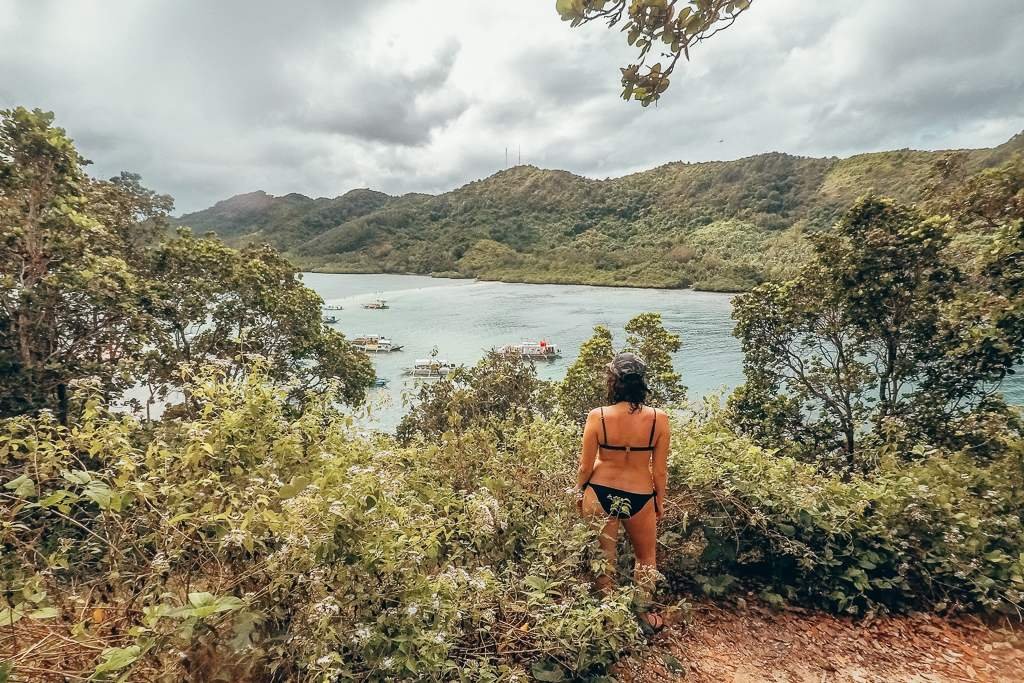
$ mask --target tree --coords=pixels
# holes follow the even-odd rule
[[[639,50],[637,61],[622,69],[623,99],[639,101],[645,107],[658,100],[663,92],[669,87],[671,75],[681,56],[688,60],[692,48],[733,25],[739,16],[750,7],[751,0],[689,0],[681,3],[675,0],[587,0],[556,0],[556,9],[564,21],[569,21],[573,27],[596,20],[606,21],[610,28],[623,22],[622,31],[627,32],[627,42]],[[660,61],[652,65],[646,64],[654,45],[661,45],[661,56],[667,59],[665,65]]]
[[[671,407],[685,400],[685,388],[681,383],[681,376],[674,369],[671,356],[681,348],[679,336],[669,332],[663,326],[660,314],[644,312],[626,323],[626,343],[622,351],[631,351],[641,356],[647,365],[647,383],[651,390],[648,404],[661,407]],[[563,413],[582,425],[591,409],[607,403],[606,367],[615,355],[612,333],[606,327],[599,325],[594,328],[594,335],[582,345],[577,359],[569,368],[557,391],[559,404]]]
[[[815,257],[794,280],[761,286],[735,300],[736,335],[741,339],[747,383],[730,401],[738,427],[772,442],[786,435],[800,444],[842,449],[848,464],[855,464],[860,441],[879,442],[895,431],[907,439],[950,445],[967,419],[1004,410],[995,390],[999,381],[1020,359],[1024,338],[1018,325],[988,327],[988,345],[968,344],[963,335],[974,337],[984,312],[968,313],[976,305],[991,313],[995,307],[946,255],[950,240],[946,218],[926,217],[917,209],[869,195],[855,203],[831,232],[814,238]],[[1021,297],[1018,290],[1004,301]],[[986,304],[973,304],[982,296]]]
[[[644,359],[647,366],[647,382],[651,392],[648,402],[652,405],[667,406],[681,403],[686,397],[686,389],[681,382],[681,375],[673,368],[672,355],[678,352],[682,346],[679,335],[669,332],[664,328],[660,313],[644,313],[633,318],[624,326],[627,334],[626,350],[634,352]]]
[[[154,393],[166,394],[173,385],[181,363],[194,367],[217,359],[236,374],[248,368],[247,354],[262,356],[272,379],[292,382],[294,399],[301,400],[304,392],[336,379],[337,399],[358,404],[374,375],[368,358],[322,324],[319,296],[303,286],[296,270],[270,247],[251,247],[238,252],[213,239],[198,239],[186,234],[167,240],[166,227],[172,199],[142,187],[138,176],[124,173],[107,181],[92,179],[84,171],[85,162],[63,129],[53,126],[53,113],[19,108],[0,112],[0,394],[0,416],[53,408],[63,423],[68,422],[74,383],[88,380],[108,398],[116,399],[128,388],[146,380]]]
[[[105,182],[90,180],[82,170],[86,163],[62,128],[53,127],[53,113],[18,108],[0,112],[0,293],[0,365],[4,370],[0,386],[0,413],[12,414],[50,406],[66,423],[69,409],[69,386],[72,380],[93,377],[107,393],[130,386],[130,363],[146,343],[147,317],[143,309],[145,287],[131,267],[136,245],[134,229],[141,219],[165,217],[170,200],[141,190],[131,175]]]
[[[580,425],[584,423],[590,410],[606,403],[607,393],[605,379],[605,368],[615,355],[612,334],[606,327],[599,325],[594,328],[593,336],[582,344],[576,360],[568,369],[564,378],[558,388],[558,399],[562,412]]]
[[[452,430],[459,431],[475,427],[485,426],[495,430],[499,439],[538,416],[547,416],[551,412],[549,384],[537,378],[536,369],[533,362],[518,355],[490,352],[472,368],[460,367],[445,377],[421,387],[417,402],[403,418],[396,431],[400,439],[407,441],[418,435],[430,437]]]
[[[305,392],[326,386],[329,381],[336,380],[337,400],[358,405],[375,374],[367,356],[350,345],[341,334],[323,325],[320,296],[303,285],[296,270],[284,257],[267,245],[232,249],[215,239],[194,237],[189,230],[181,230],[176,237],[159,243],[147,253],[146,273],[150,286],[155,331],[152,347],[145,356],[147,383],[154,395],[164,396],[181,386],[181,367],[193,370],[213,360],[230,364],[229,377],[248,371],[245,356],[261,356],[265,375],[276,381],[294,382],[292,397],[300,401]]]

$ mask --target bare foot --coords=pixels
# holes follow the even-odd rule
[[[658,613],[652,611],[650,612],[646,612],[640,615],[641,619],[651,632],[653,634],[660,632],[666,625],[665,619]]]

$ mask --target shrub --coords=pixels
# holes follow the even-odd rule
[[[200,410],[196,418],[145,427],[132,418],[110,414],[92,400],[77,427],[65,429],[47,415],[7,420],[0,433],[0,476],[5,504],[0,518],[2,614],[22,642],[57,643],[34,651],[31,662],[15,659],[15,667],[37,667],[99,677],[271,680],[405,679],[524,680],[528,672],[548,678],[597,675],[640,640],[628,587],[598,599],[579,575],[589,562],[599,564],[592,534],[563,495],[571,469],[565,455],[574,450],[574,431],[553,423],[533,422],[509,435],[507,447],[497,444],[487,428],[445,434],[428,446],[401,449],[388,438],[360,439],[326,398],[296,417],[285,410],[285,394],[254,375],[239,381],[211,375],[189,387]]]
[[[1024,441],[1011,441],[1002,454],[984,465],[969,455],[919,447],[914,454],[884,457],[874,475],[845,478],[820,473],[815,467],[762,448],[732,432],[717,415],[706,422],[692,422],[676,429],[670,466],[670,517],[662,541],[668,544],[669,563],[662,569],[676,586],[696,583],[714,595],[735,582],[760,590],[770,602],[785,598],[843,612],[858,613],[881,609],[973,609],[1013,611],[1020,605],[1024,586],[1024,530],[1020,516],[1024,503]]]

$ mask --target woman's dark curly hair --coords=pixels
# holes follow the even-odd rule
[[[646,382],[646,367],[642,360],[633,353],[623,353],[617,355],[606,367],[607,396],[609,403],[613,404],[624,401],[629,402],[631,407],[631,412],[638,411],[651,392]]]

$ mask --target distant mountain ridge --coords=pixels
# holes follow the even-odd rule
[[[851,201],[871,189],[907,202],[921,200],[937,162],[949,154],[960,157],[965,175],[1003,162],[1024,149],[1024,131],[996,148],[931,152],[907,150],[861,154],[847,158],[813,158],[771,152],[733,161],[675,162],[618,178],[597,181],[564,171],[518,165],[440,195],[411,194],[394,196],[368,189],[353,189],[338,197],[313,199],[297,193],[276,197],[261,191],[238,195],[175,221],[200,232],[213,231],[232,244],[267,242],[287,253],[302,268],[339,272],[404,272],[518,281],[743,290],[765,280],[785,276],[807,252],[806,233],[828,228]]]

